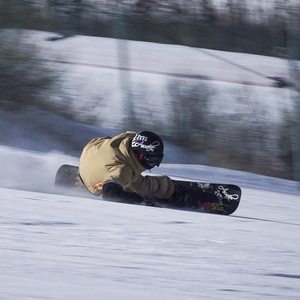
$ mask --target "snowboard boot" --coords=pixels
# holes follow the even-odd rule
[[[160,207],[164,207],[170,202],[166,199],[162,199],[152,195],[148,195],[144,196],[144,199],[141,204],[147,206]]]
[[[159,201],[152,200],[148,199],[144,199],[142,203],[141,204],[145,206],[158,207],[164,207],[164,205]]]

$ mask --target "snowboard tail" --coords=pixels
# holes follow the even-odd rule
[[[198,204],[193,207],[176,207],[176,205],[170,204],[166,204],[166,201],[162,200],[163,204],[162,206],[167,208],[184,209],[218,214],[229,215],[233,213],[238,208],[241,198],[241,189],[237,185],[212,183],[200,182],[180,181],[172,180],[177,184],[181,185],[185,189],[186,197]],[[78,166],[66,165],[62,165],[58,170],[55,179],[55,185],[64,188],[73,189],[77,186],[85,187],[80,178]]]
[[[76,186],[76,182],[80,179],[79,173],[79,169],[77,166],[69,165],[65,165],[67,164],[63,165],[58,169],[58,170],[56,174],[55,181],[55,185],[61,187],[69,188],[73,188]]]

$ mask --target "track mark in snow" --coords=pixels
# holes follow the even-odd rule
[[[287,225],[300,226],[300,224],[296,223],[287,222],[276,220],[265,219],[259,218],[250,217],[240,216],[232,215],[229,217],[233,218],[237,218],[249,220],[258,221],[268,222],[275,223],[283,224]]]
[[[287,274],[281,273],[268,273],[270,274],[265,274],[266,276],[281,277],[287,278],[300,279],[300,275]]]
[[[242,290],[228,289],[220,289],[220,291],[231,292],[244,292]]]
[[[74,223],[67,222],[51,221],[38,221],[36,222],[20,222],[19,225],[32,226],[70,226],[77,225]]]
[[[169,221],[171,222],[166,222],[166,224],[189,224],[192,222],[178,221]]]

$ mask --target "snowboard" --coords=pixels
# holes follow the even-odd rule
[[[158,203],[158,205],[151,205],[167,208],[189,210],[201,212],[205,212],[226,215],[230,215],[238,208],[241,198],[241,190],[239,186],[231,184],[210,183],[204,182],[195,182],[172,180],[177,184],[182,186],[189,197],[195,199],[198,204],[198,207],[179,207],[173,204],[169,204],[168,202],[163,200],[159,204],[160,200],[153,202]],[[77,166],[67,165],[62,165],[57,171],[55,179],[55,185],[62,188],[73,189],[77,186],[84,187],[84,185],[81,180],[78,172],[79,168]],[[85,188],[87,193],[89,191]]]

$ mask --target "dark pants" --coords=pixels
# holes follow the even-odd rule
[[[105,200],[121,202],[126,203],[141,203],[144,199],[145,198],[136,193],[132,192],[124,191],[121,185],[118,184],[114,182],[108,182],[110,183],[106,183],[103,185],[102,194],[102,198]]]

